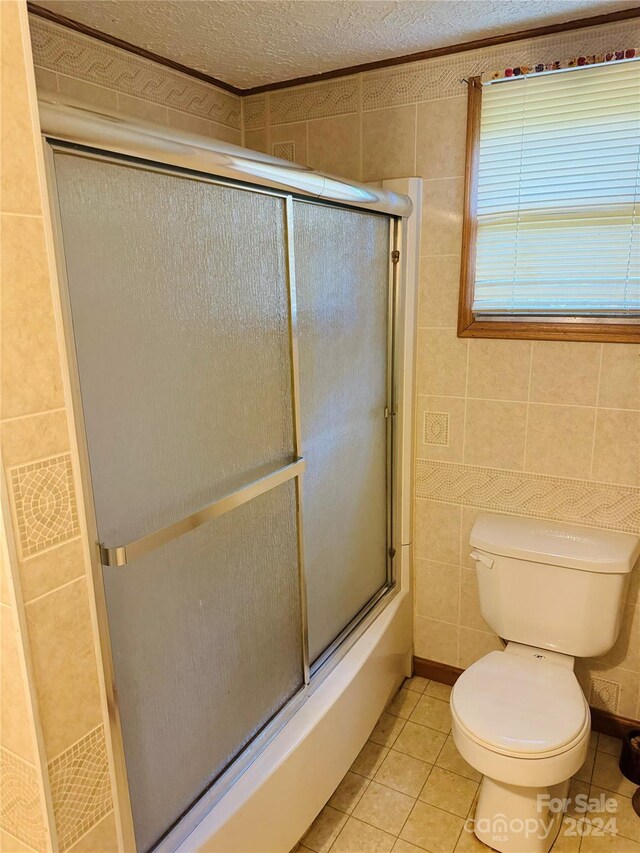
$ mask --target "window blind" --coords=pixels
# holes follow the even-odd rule
[[[634,316],[640,314],[640,61],[632,60],[517,78],[483,86],[478,173],[476,267],[473,312],[478,315]]]

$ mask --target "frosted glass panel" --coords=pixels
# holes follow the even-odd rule
[[[157,839],[302,684],[301,630],[295,516],[295,486],[292,480],[123,568],[105,568],[104,573],[115,670],[138,850],[146,850]]]
[[[386,217],[296,202],[294,216],[301,397],[302,445],[307,464],[304,478],[304,534],[310,652],[314,661],[386,581],[386,422],[384,416],[386,398],[389,237],[389,222]]]
[[[55,155],[65,252],[99,532],[107,547],[126,543],[184,517],[214,499],[292,460],[293,451],[283,199],[59,152]]]

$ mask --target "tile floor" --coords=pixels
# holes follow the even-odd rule
[[[472,853],[490,850],[473,835],[471,822],[481,775],[468,765],[457,751],[450,734],[449,695],[451,687],[415,676],[405,682],[377,723],[369,739],[329,801],[295,849],[295,853],[390,853]],[[605,833],[599,836],[586,834],[581,816],[577,821],[568,812],[553,850],[557,853],[640,853],[640,819],[632,809],[630,797],[637,788],[621,775],[618,768],[619,740],[593,733],[587,759],[572,781],[569,797],[580,793],[595,797],[603,793],[618,800],[617,834]]]

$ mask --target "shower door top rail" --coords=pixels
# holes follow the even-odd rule
[[[201,525],[238,507],[303,473],[305,466],[305,459],[299,458],[293,462],[278,469],[214,501],[197,511],[174,523],[125,545],[110,547],[100,544],[100,557],[103,566],[120,567],[193,530]]]
[[[148,161],[158,161],[185,169],[202,172],[233,180],[390,215],[408,217],[413,204],[407,196],[377,187],[334,176],[294,163],[218,140],[131,118],[117,112],[103,109],[99,112],[59,93],[48,93],[39,99],[39,113],[42,132],[45,136],[70,143],[108,151]]]

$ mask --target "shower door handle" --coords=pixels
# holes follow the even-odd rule
[[[298,459],[214,501],[186,517],[159,530],[124,545],[109,547],[99,544],[101,562],[105,566],[122,566],[189,532],[210,520],[218,517],[246,503],[295,477],[301,476],[305,467],[305,459]]]

